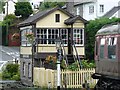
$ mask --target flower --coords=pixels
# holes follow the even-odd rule
[[[19,33],[14,33],[11,38],[11,40],[16,41],[17,39],[18,41],[20,37]]]
[[[25,35],[29,42],[32,43],[33,43],[34,35],[33,33],[26,33]]]
[[[50,56],[47,56],[45,61],[47,62],[45,63],[56,63],[57,59],[57,57],[55,56],[49,55]]]

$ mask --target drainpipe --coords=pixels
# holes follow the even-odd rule
[[[71,38],[70,36],[71,40],[71,53],[73,56],[73,23],[71,26],[71,30],[70,28],[71,32],[70,34]]]

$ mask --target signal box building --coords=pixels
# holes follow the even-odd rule
[[[55,56],[57,52],[55,42],[56,39],[60,37],[63,42],[64,48],[64,52],[66,52],[66,55],[68,58],[74,55],[75,54],[76,56],[75,49],[71,49],[72,46],[70,41],[73,40],[77,51],[77,56],[78,54],[80,58],[84,58],[85,54],[84,38],[84,33],[85,23],[87,23],[87,21],[80,16],[75,16],[66,11],[65,10],[58,7],[48,10],[39,12],[34,15],[29,17],[29,18],[22,22],[18,25],[20,29],[21,37],[20,57],[21,63],[21,79],[23,83],[27,84],[32,85],[33,79],[33,67],[44,67],[44,60],[45,60],[47,56],[51,55]],[[32,33],[34,34],[34,42],[31,44],[27,39],[25,35]],[[73,60],[68,59],[68,63],[69,63],[73,62]],[[32,52],[33,50],[33,54]]]

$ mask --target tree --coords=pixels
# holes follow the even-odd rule
[[[120,22],[120,19],[118,18],[111,18],[113,19],[105,18],[99,18],[101,19],[97,19],[89,21],[90,22],[87,24],[85,29],[86,33],[86,42],[85,46],[86,50],[85,53],[86,51],[86,58],[90,60],[93,60],[94,58],[94,49],[95,39],[95,35],[99,29],[103,27],[104,25],[116,22]]]
[[[8,14],[10,15],[6,15],[4,19],[3,24],[8,24],[10,26],[14,24],[16,19],[17,19],[15,15],[13,14]]]
[[[58,6],[61,7],[65,5],[65,2],[56,2],[58,1],[55,2],[51,1],[53,2],[48,1],[50,2],[45,1],[47,2],[42,2],[39,8],[41,11],[51,8]]]
[[[22,18],[28,18],[33,12],[32,8],[29,2],[17,2],[15,6],[15,14],[16,16],[20,16],[21,14]]]
[[[0,13],[5,9],[3,7],[5,6],[5,2],[2,0],[0,0]]]
[[[7,14],[2,22],[0,22],[0,26],[2,27],[2,44],[4,45],[8,45],[8,41],[7,43],[8,39],[6,38],[7,34],[9,34],[18,33],[19,31],[18,26],[17,28],[17,24],[21,22],[22,21],[15,16],[16,15],[10,14],[8,16]]]

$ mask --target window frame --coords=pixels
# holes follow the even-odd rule
[[[51,42],[48,40],[45,42],[47,43],[42,43],[43,41],[45,40],[41,40],[40,42],[37,43],[40,44],[53,45],[55,45],[55,40],[56,39],[59,37],[61,37],[63,41],[64,45],[67,45],[68,41],[67,43],[68,38],[68,29],[67,28],[57,29],[53,28],[49,29],[41,28],[37,28],[36,36],[39,38],[42,37],[40,36],[44,34],[40,31],[45,30],[46,30],[46,39],[53,39],[54,39],[54,41],[51,41]],[[66,36],[65,37],[65,38],[62,37]],[[43,39],[45,38],[40,38]],[[66,43],[64,43],[65,41]],[[64,33],[65,32],[67,33]],[[50,38],[50,37],[51,37],[52,38]],[[41,41],[42,41],[42,42],[41,42]]]
[[[100,13],[104,13],[104,5],[102,4],[98,5],[100,6]]]
[[[80,8],[78,6],[76,9],[76,15],[80,15]]]
[[[32,76],[32,68],[31,63],[28,63],[28,78],[31,78]]]
[[[106,43],[106,39],[107,38],[104,37],[100,38],[100,44],[99,49],[100,47],[99,52],[99,56],[100,60],[105,58],[105,52],[104,51]],[[101,50],[101,48],[103,45],[103,49]],[[101,57],[101,52],[102,50],[102,55]],[[102,39],[102,43],[101,41]],[[104,39],[104,43],[103,41]]]
[[[26,33],[33,33],[32,29],[30,28],[25,29],[21,30],[21,46],[27,46],[25,47],[29,46],[33,45],[29,42],[28,41],[26,37],[25,36]],[[23,39],[24,39],[24,40],[23,41]]]
[[[117,48],[117,42],[118,38],[114,36],[112,37],[108,37],[107,44],[107,46],[108,52],[107,50],[108,55],[107,58],[111,60],[116,60],[117,58],[117,52],[116,54]],[[109,51],[110,50],[112,49],[112,52]],[[110,57],[111,55],[111,59]],[[114,39],[113,40],[113,38],[114,38]],[[113,48],[114,48],[114,49],[113,50]]]
[[[93,14],[94,12],[94,5],[90,5],[89,8],[89,14]]]
[[[56,23],[60,22],[60,14],[55,14],[55,22],[58,22]]]
[[[24,61],[23,63],[23,77],[25,77],[26,73],[26,65]]]
[[[73,39],[76,46],[84,46],[84,29],[82,29],[74,28],[73,31]],[[76,31],[75,32],[75,30],[76,30]],[[79,35],[79,36],[78,37],[78,35]],[[82,43],[81,44],[81,42],[82,42]]]

